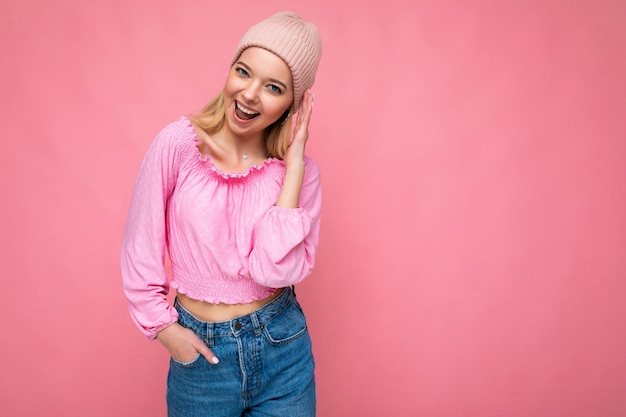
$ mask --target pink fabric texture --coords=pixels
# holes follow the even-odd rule
[[[177,314],[166,299],[170,286],[192,298],[213,303],[247,303],[267,297],[276,289],[297,283],[309,275],[313,267],[318,243],[321,209],[321,186],[319,168],[312,158],[305,157],[305,176],[300,198],[300,207],[293,209],[274,206],[281,188],[285,172],[283,161],[271,159],[242,173],[225,173],[215,167],[211,158],[202,156],[198,150],[198,141],[193,126],[187,118],[183,117],[164,128],[157,136],[146,155],[137,178],[122,243],[121,266],[123,285],[133,320],[147,337],[155,338],[158,331],[177,321]],[[172,264],[172,278],[168,277],[164,264],[166,249]]]

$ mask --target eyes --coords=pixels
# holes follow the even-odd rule
[[[273,83],[269,83],[268,82],[267,87],[272,93],[277,94],[282,94],[283,90],[279,85]],[[235,70],[241,77],[246,78],[250,78],[250,74],[249,73],[245,68],[241,67],[236,67]]]

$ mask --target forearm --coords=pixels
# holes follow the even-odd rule
[[[275,205],[278,207],[287,208],[298,208],[299,204],[300,194],[302,187],[304,176],[304,161],[302,160],[295,162],[290,162],[286,169],[285,178],[279,196]]]

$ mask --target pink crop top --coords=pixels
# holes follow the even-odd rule
[[[183,117],[177,121],[169,124],[159,133],[146,154],[136,181],[125,228],[121,252],[121,269],[124,292],[128,299],[132,319],[147,337],[154,339],[159,331],[175,322],[179,316],[167,299],[169,286],[194,299],[215,303],[246,303],[265,298],[279,288],[300,282],[312,271],[318,242],[321,210],[321,186],[319,169],[313,159],[305,156],[305,175],[300,197],[300,207],[294,209],[275,207],[286,171],[282,161],[272,158],[241,173],[224,173],[215,167],[211,158],[202,156],[197,147],[199,143],[193,126],[187,118]],[[172,275],[170,280],[164,265],[166,248],[171,261]]]

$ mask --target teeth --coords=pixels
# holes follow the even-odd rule
[[[236,101],[236,105],[238,109],[244,113],[248,114],[249,115],[255,115],[258,113],[251,110],[244,108],[237,102]]]

